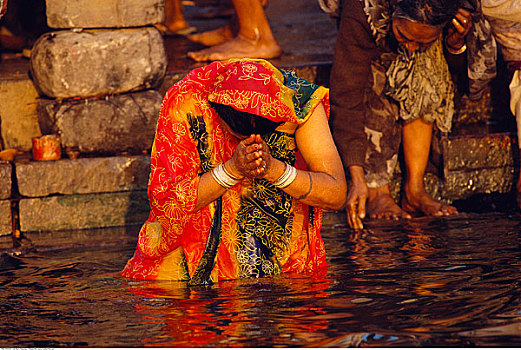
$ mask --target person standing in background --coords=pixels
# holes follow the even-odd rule
[[[210,47],[199,51],[189,52],[188,56],[196,61],[205,61],[224,60],[232,58],[255,58],[270,59],[280,56],[282,51],[272,32],[263,8],[267,5],[267,0],[232,0],[236,15],[237,26],[232,20],[230,24],[223,27],[211,31],[189,35],[187,39]]]
[[[427,193],[424,183],[424,175],[429,156],[432,136],[434,126],[442,132],[450,132],[454,110],[452,78],[446,60],[463,60],[468,56],[471,99],[480,99],[484,88],[495,75],[496,49],[489,27],[481,15],[478,2],[443,0],[345,0],[340,2],[340,14],[339,29],[330,81],[331,87],[332,131],[346,170],[351,180],[346,205],[349,226],[360,230],[363,218],[390,219],[410,218],[414,215],[446,216],[457,213],[456,208],[438,201]],[[391,196],[389,182],[396,167],[400,143],[403,147],[406,170],[406,179],[400,207]]]
[[[509,70],[512,74],[512,78],[509,85],[510,93],[510,108],[516,119],[518,138],[521,132],[521,0],[482,0],[482,9],[483,13],[491,25],[493,33],[499,45],[501,52]],[[521,210],[521,172],[516,183],[517,194],[516,198],[518,206]],[[521,144],[518,140],[518,144],[521,149]]]

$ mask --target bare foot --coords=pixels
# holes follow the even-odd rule
[[[216,46],[205,49],[195,52],[189,52],[187,55],[196,61],[207,61],[224,60],[234,58],[259,58],[268,59],[278,57],[281,53],[281,48],[275,41],[265,41],[260,38],[256,40],[252,40],[240,35],[238,35],[235,39]]]
[[[155,26],[162,34],[167,36],[176,35],[187,35],[195,31],[197,29],[194,27],[190,27],[187,22],[174,22],[168,25],[167,25],[159,23],[160,24],[155,24]]]
[[[429,216],[447,216],[459,213],[456,208],[450,205],[442,203],[438,201],[433,198],[424,190],[413,193],[406,188],[402,201],[401,205],[404,210],[414,215],[419,215],[423,214]]]
[[[368,194],[367,205],[366,210],[369,217],[373,219],[400,220],[398,219],[405,218],[410,219],[411,216],[396,204],[389,191],[388,186],[381,188],[369,188]]]
[[[234,34],[229,24],[224,26],[210,31],[188,35],[187,37],[190,41],[202,44],[206,46],[213,46],[221,44],[233,40]]]

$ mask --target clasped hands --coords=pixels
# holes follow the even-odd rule
[[[256,134],[257,135],[250,135],[248,138],[241,140],[230,160],[228,171],[238,178],[248,177],[246,178],[264,178],[270,171],[275,160],[271,155],[267,145],[260,135]]]

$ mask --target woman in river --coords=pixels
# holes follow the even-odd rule
[[[151,172],[148,192],[152,212],[140,231],[136,252],[122,272],[123,277],[140,279],[189,280],[191,284],[205,284],[219,280],[270,275],[286,272],[314,272],[326,267],[324,244],[320,235],[322,216],[321,208],[339,210],[345,202],[346,186],[342,165],[330,133],[327,120],[329,113],[328,90],[299,78],[294,73],[279,70],[265,60],[234,59],[215,63],[194,70],[167,92],[162,105],[151,157]]]

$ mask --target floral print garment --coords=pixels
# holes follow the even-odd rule
[[[136,252],[122,272],[122,276],[136,279],[189,280],[191,284],[208,284],[219,280],[271,275],[283,272],[313,272],[327,267],[323,242],[320,234],[322,211],[299,202],[263,179],[245,180],[229,189],[224,195],[203,209],[195,211],[199,176],[232,157],[238,141],[228,137],[208,101],[229,105],[239,110],[253,113],[272,120],[300,124],[304,123],[319,103],[323,103],[329,117],[329,96],[328,89],[310,83],[297,77],[294,73],[279,70],[266,61],[250,59],[234,59],[229,61],[217,62],[194,70],[168,90],[162,104],[151,156],[151,170],[148,192],[151,209],[150,216],[140,230]],[[305,169],[305,164],[299,156],[293,135],[276,131],[264,137],[273,157]]]

